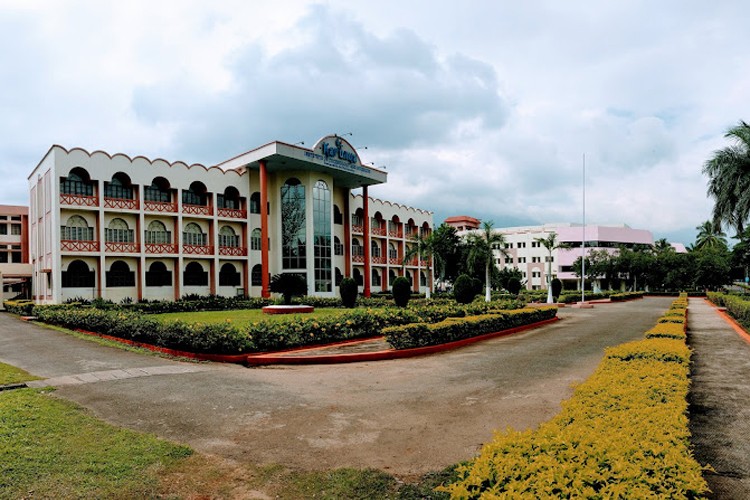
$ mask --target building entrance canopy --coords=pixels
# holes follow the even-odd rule
[[[330,135],[320,139],[312,149],[277,141],[272,142],[216,165],[223,170],[238,169],[259,170],[261,161],[265,161],[268,173],[290,170],[303,170],[324,172],[332,176],[335,182],[342,187],[353,189],[361,187],[384,183],[387,179],[387,173],[375,168],[362,164],[358,154],[348,141],[337,135]]]

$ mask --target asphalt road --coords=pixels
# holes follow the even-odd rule
[[[341,365],[252,368],[212,363],[186,363],[105,347],[46,328],[25,323],[8,314],[0,315],[0,360],[43,377],[55,377],[56,395],[80,403],[99,417],[114,424],[153,433],[232,460],[257,464],[276,463],[307,470],[347,466],[379,468],[404,477],[422,474],[473,457],[496,429],[535,427],[558,413],[561,401],[572,395],[571,385],[588,378],[601,359],[605,347],[640,338],[670,305],[672,298],[649,298],[630,302],[598,305],[593,309],[560,309],[560,322],[534,330],[427,357]]]

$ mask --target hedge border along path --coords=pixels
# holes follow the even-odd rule
[[[709,491],[700,466],[692,455],[687,415],[690,351],[684,340],[686,316],[677,331],[672,325],[677,323],[660,323],[649,332],[650,338],[607,349],[605,357],[593,375],[577,388],[572,398],[564,402],[561,413],[535,431],[509,431],[497,433],[491,443],[487,444],[477,458],[458,469],[460,480],[438,489],[449,492],[455,498],[537,498],[552,497],[627,498],[659,497],[680,498],[704,498]],[[672,304],[672,310],[687,310],[687,297],[682,296]]]

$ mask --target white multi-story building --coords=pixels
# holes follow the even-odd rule
[[[33,270],[33,299],[43,303],[58,303],[74,297],[111,299],[176,299],[187,294],[269,296],[270,275],[289,271],[306,275],[309,295],[334,296],[343,276],[356,278],[364,295],[389,288],[395,276],[406,275],[417,291],[433,285],[423,260],[402,262],[413,234],[432,231],[432,212],[369,197],[368,187],[386,182],[387,173],[363,164],[354,148],[344,139],[334,135],[321,138],[312,149],[280,142],[272,142],[210,167],[145,158],[53,146],[29,176],[30,200],[29,254]]]
[[[573,265],[582,254],[582,241],[586,241],[586,253],[596,250],[614,252],[621,246],[632,248],[654,245],[653,235],[649,230],[634,229],[624,224],[607,226],[601,225],[586,225],[585,230],[581,224],[569,223],[557,223],[534,226],[501,228],[494,229],[505,237],[506,244],[504,250],[507,256],[500,249],[496,249],[494,255],[496,265],[500,270],[507,267],[518,268],[529,290],[547,289],[547,276],[551,267],[552,273],[552,278],[559,278],[567,288],[580,288],[580,279],[574,274]],[[458,234],[465,234],[479,226],[479,220],[462,216],[447,218],[447,223],[454,225],[460,220],[469,229],[459,230]],[[537,240],[547,238],[551,233],[555,233],[557,242],[565,247],[550,252]],[[550,258],[552,266],[547,266]]]

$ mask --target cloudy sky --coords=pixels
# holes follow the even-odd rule
[[[628,224],[686,244],[694,240],[695,226],[708,218],[712,207],[700,167],[713,151],[726,145],[723,133],[741,119],[750,120],[750,43],[746,2],[734,1],[464,1],[211,1],[64,1],[0,0],[0,177],[0,204],[28,204],[26,178],[52,144],[211,165],[274,139],[311,145],[324,134],[349,132],[364,161],[387,167],[389,183],[372,188],[370,194],[434,211],[436,224],[449,215],[468,214],[505,226],[581,220],[583,155],[586,167],[586,221]]]

